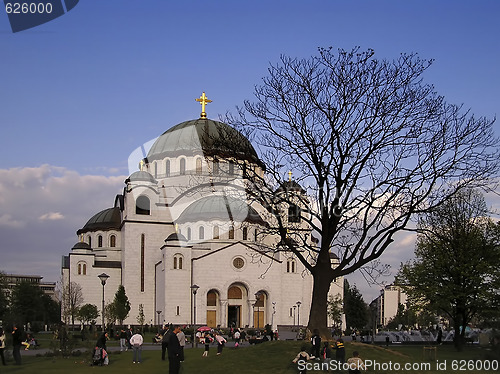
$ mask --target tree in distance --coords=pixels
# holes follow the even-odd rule
[[[114,308],[114,312],[117,320],[119,321],[120,325],[122,325],[124,320],[126,319],[129,313],[131,308],[130,303],[126,295],[124,286],[120,285],[116,291],[113,303]]]
[[[404,287],[412,304],[424,309],[433,311],[449,319],[452,323],[455,331],[454,340],[456,348],[460,350],[464,343],[465,327],[475,318],[499,316],[500,298],[498,291],[500,287],[500,224],[493,222],[487,215],[486,205],[482,194],[474,190],[470,189],[461,191],[443,204],[421,217],[415,252],[416,259],[401,266],[395,282]]]
[[[498,175],[499,165],[498,142],[492,131],[493,120],[475,116],[460,106],[449,104],[421,77],[433,62],[419,58],[417,54],[402,54],[395,60],[376,59],[373,50],[362,51],[358,48],[347,51],[341,49],[336,53],[331,49],[319,49],[319,54],[304,60],[283,56],[278,63],[269,67],[268,74],[255,89],[255,100],[246,102],[236,115],[228,115],[227,121],[249,137],[259,149],[267,173],[248,178],[248,192],[255,200],[269,208],[269,233],[276,237],[276,246],[269,250],[291,252],[312,275],[314,284],[308,327],[322,329],[326,336],[328,293],[331,283],[337,278],[362,269],[368,270],[394,240],[395,234],[409,228],[414,216],[441,205],[466,187],[490,188],[491,177]],[[275,193],[286,188],[283,178],[289,170],[293,171],[294,182],[287,185],[303,188],[306,198],[298,202],[296,193]],[[308,225],[317,241],[303,235],[303,225]],[[287,206],[296,210],[293,220],[285,214]],[[331,252],[339,258],[338,266],[331,261]]]
[[[78,314],[79,319],[83,322],[84,325],[87,324],[95,323],[96,320],[99,316],[99,314],[97,306],[92,304],[84,304],[84,305],[80,307]]]

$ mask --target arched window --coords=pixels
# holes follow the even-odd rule
[[[241,289],[237,286],[233,286],[228,289],[228,299],[242,299],[243,297]]]
[[[150,201],[148,197],[143,195],[142,195],[137,198],[136,203],[136,214],[143,215],[150,215]]]
[[[187,240],[191,240],[191,229],[189,226],[187,229]]]
[[[197,158],[196,161],[196,173],[197,175],[201,175],[202,173],[202,160],[201,158]]]
[[[102,235],[98,235],[98,246],[100,249],[103,245],[103,239]]]
[[[77,266],[78,275],[86,275],[87,273],[86,271],[87,267],[85,262],[79,262]]]
[[[216,224],[213,228],[213,239],[219,239],[219,228]]]
[[[204,228],[205,227],[201,226],[199,228],[199,239],[204,239]]]
[[[267,296],[262,292],[258,295],[258,299],[257,299],[255,304],[253,305],[256,307],[264,307],[265,296]]]
[[[111,235],[109,239],[110,239],[110,247],[116,247],[116,237],[115,235]]]
[[[259,230],[255,229],[254,234],[254,241],[257,242],[258,236],[258,231]]]
[[[235,167],[234,161],[230,160],[229,163],[229,174],[230,176],[234,175]]]
[[[235,233],[234,226],[230,226],[229,231],[229,239],[234,239],[235,237]]]
[[[212,290],[207,293],[207,306],[216,306],[217,304],[217,293],[214,291]]]
[[[296,271],[296,263],[294,259],[288,259],[287,262],[287,273],[295,273]]]
[[[176,254],[174,257],[174,265],[173,263],[174,268],[179,270],[183,269],[183,256],[179,254]]]
[[[248,228],[246,227],[244,227],[242,231],[243,231],[243,240],[248,240]]]
[[[170,169],[171,169],[170,164],[170,160],[166,160],[166,172],[165,172],[167,177],[169,177],[171,172]]]
[[[87,238],[89,246],[92,247],[92,239],[90,235],[87,237]]]
[[[300,207],[294,204],[290,204],[289,208],[288,209],[288,222],[297,223],[301,221],[301,211]]]
[[[185,175],[186,173],[186,162],[185,158],[181,158],[180,161],[180,175]]]

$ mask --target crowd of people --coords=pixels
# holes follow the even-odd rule
[[[354,351],[352,356],[346,362],[346,355],[344,342],[342,338],[330,341],[325,341],[322,345],[322,340],[318,330],[315,329],[311,338],[311,347],[308,351],[306,344],[302,345],[301,350],[292,361],[297,367],[300,374],[305,374],[307,371],[307,362],[313,360],[321,361],[320,367],[327,370],[332,368],[339,369],[347,368],[349,374],[360,374],[362,370],[366,370],[364,363],[360,356],[358,351]],[[332,354],[334,350],[336,354]]]

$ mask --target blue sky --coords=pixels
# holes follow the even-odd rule
[[[201,107],[194,100],[204,91],[213,102],[207,106],[208,117],[216,118],[253,97],[253,88],[266,74],[269,63],[276,62],[281,54],[306,58],[316,53],[318,47],[351,48],[357,45],[364,49],[373,48],[379,58],[396,58],[402,52],[418,52],[421,57],[436,60],[424,77],[450,102],[464,105],[477,115],[491,117],[500,113],[500,51],[499,32],[500,1],[383,1],[314,0],[310,1],[250,1],[82,0],[74,9],[56,20],[32,29],[12,34],[5,12],[0,11],[0,117],[1,135],[0,158],[0,271],[39,274],[47,281],[58,281],[61,255],[67,254],[77,240],[76,233],[94,213],[111,206],[128,173],[127,158],[133,150],[179,122],[199,117]],[[400,258],[408,258],[409,241],[395,246],[382,261],[397,265]]]

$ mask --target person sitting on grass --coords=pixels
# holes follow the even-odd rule
[[[354,351],[353,353],[353,357],[349,358],[347,362],[349,369],[349,374],[360,374],[362,370],[366,370],[363,360],[359,357],[359,353],[358,351]]]
[[[306,367],[303,365],[305,362],[314,358],[314,356],[310,356],[307,352],[307,346],[303,344],[300,351],[297,355],[292,361],[293,364],[298,363],[299,373],[300,374],[306,374]]]

